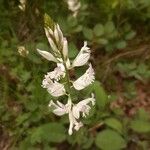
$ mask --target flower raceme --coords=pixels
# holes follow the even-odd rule
[[[76,57],[73,61],[70,60],[68,56],[68,44],[67,40],[63,35],[61,30],[58,24],[54,24],[54,28],[46,27],[45,30],[46,35],[50,45],[52,49],[51,53],[43,50],[37,49],[38,53],[46,59],[54,62],[58,65],[57,66],[53,71],[49,72],[46,74],[42,83],[42,87],[47,89],[48,93],[49,93],[54,97],[59,97],[63,95],[67,95],[68,96],[68,100],[67,104],[64,105],[64,104],[58,101],[55,103],[51,100],[48,107],[52,108],[53,113],[59,116],[63,115],[68,114],[70,124],[68,132],[70,136],[73,132],[73,130],[79,130],[79,128],[83,126],[82,122],[80,120],[79,122],[80,116],[81,114],[83,118],[84,117],[88,115],[91,108],[89,104],[95,105],[95,99],[93,93],[91,98],[88,98],[83,100],[76,104],[72,102],[70,90],[66,89],[66,88],[65,84],[67,84],[68,89],[74,88],[74,90],[81,90],[85,88],[94,82],[95,77],[94,76],[94,71],[91,64],[88,61],[90,57],[90,50],[88,46],[87,47],[87,42],[84,42],[84,44],[80,51]],[[80,77],[74,81],[72,81],[69,77],[69,70],[75,67],[86,65],[87,63],[89,66],[85,73]],[[65,80],[63,79],[67,79],[65,83],[61,82]]]

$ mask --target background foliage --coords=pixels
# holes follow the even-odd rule
[[[39,149],[50,150],[58,149],[59,150],[80,150],[85,149],[118,150],[122,149],[135,150],[148,150],[150,147],[150,120],[149,116],[150,110],[150,94],[149,90],[150,84],[150,38],[149,34],[150,30],[150,0],[113,0],[109,1],[105,0],[81,0],[81,8],[77,18],[72,17],[71,13],[68,9],[65,1],[59,0],[44,1],[40,0],[28,0],[25,12],[22,12],[18,7],[20,1],[14,0],[1,0],[0,5],[0,103],[0,149],[27,150],[35,150]],[[68,136],[67,131],[68,120],[67,117],[59,118],[53,115],[47,106],[51,97],[41,86],[41,82],[44,74],[53,68],[54,66],[39,56],[36,51],[37,47],[48,51],[49,49],[43,28],[43,15],[45,11],[48,14],[57,22],[58,22],[69,42],[69,56],[73,59],[86,39],[92,51],[92,57],[90,61],[94,64],[95,68],[97,81],[81,93],[80,96],[87,94],[94,90],[96,97],[96,106],[91,110],[90,114],[84,121],[85,126],[80,131],[73,134],[73,136]],[[30,53],[26,56],[20,56],[17,49],[22,44]],[[79,75],[84,70],[78,70]]]

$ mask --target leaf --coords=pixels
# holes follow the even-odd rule
[[[105,34],[109,34],[113,32],[115,30],[115,26],[113,22],[112,21],[108,21],[105,25],[104,27],[105,33]]]
[[[98,133],[96,138],[95,141],[97,147],[103,150],[118,150],[122,149],[126,147],[126,142],[123,138],[122,136],[121,136],[116,132],[112,130],[108,129],[107,129],[103,131],[99,133]]]
[[[121,122],[115,118],[107,118],[109,119],[105,119],[104,123],[108,126],[112,128],[113,129],[117,130],[119,133],[122,133],[123,127]]]
[[[104,28],[102,24],[96,24],[93,30],[93,31],[96,36],[100,36],[104,34]]]
[[[136,32],[132,31],[128,33],[125,35],[125,39],[127,40],[130,40],[134,38],[136,34]]]
[[[94,86],[95,95],[96,97],[96,101],[97,105],[101,108],[104,108],[108,102],[108,97],[105,91],[98,81],[95,81],[93,86]]]
[[[62,124],[54,123],[49,123],[45,124],[41,126],[36,129],[35,130],[31,136],[31,143],[43,142],[47,141],[48,142],[56,142],[58,143],[64,141],[66,139],[65,130],[65,129]]]
[[[69,58],[75,58],[77,56],[78,52],[76,45],[72,42],[70,42],[69,45],[69,49],[68,54],[69,52]]]
[[[89,28],[83,28],[83,33],[85,38],[89,40],[92,40],[93,38],[93,31]]]
[[[126,45],[126,41],[122,40],[118,42],[117,41],[116,47],[117,49],[121,49],[125,48],[127,44]]]
[[[133,121],[132,121],[130,126],[132,130],[134,130],[136,132],[141,133],[145,133],[150,132],[150,122],[141,120],[135,120]]]
[[[104,45],[108,44],[108,40],[103,38],[101,38],[97,40],[98,43]]]

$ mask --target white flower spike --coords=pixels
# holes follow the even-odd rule
[[[42,87],[47,89],[47,90],[51,95],[55,97],[59,97],[64,95],[68,96],[68,100],[67,104],[64,104],[58,101],[55,104],[52,100],[49,104],[49,107],[52,108],[53,113],[56,115],[61,116],[66,114],[68,115],[70,126],[69,124],[68,135],[72,135],[74,130],[78,131],[83,125],[83,124],[80,120],[79,121],[80,117],[85,117],[88,115],[91,108],[91,104],[94,105],[95,103],[95,99],[93,93],[91,98],[88,98],[83,100],[76,104],[73,104],[71,98],[71,94],[70,92],[72,87],[70,84],[71,82],[69,74],[69,70],[75,67],[81,66],[85,65],[88,61],[90,57],[90,50],[88,46],[87,48],[87,42],[84,42],[84,46],[81,49],[79,53],[71,64],[68,55],[68,44],[67,40],[63,35],[61,30],[60,29],[59,25],[54,23],[54,27],[52,30],[49,26],[45,28],[45,32],[52,50],[52,54],[46,51],[41,50],[37,49],[38,53],[48,60],[56,62],[57,66],[53,71],[47,73],[44,78],[42,83]],[[94,71],[91,64],[89,64],[89,67],[84,74],[75,81],[73,83],[73,87],[77,90],[81,90],[85,88],[93,82],[95,78],[94,75]],[[74,13],[77,13],[78,8],[80,4],[79,3],[77,4],[78,0],[69,0],[70,6],[74,9]],[[66,83],[67,91],[67,93],[64,85],[65,85]],[[63,83],[60,83],[60,79]],[[66,80],[61,80],[63,78]]]
[[[73,83],[74,88],[77,90],[81,90],[85,88],[93,82],[94,82],[95,78],[94,74],[95,76],[95,74],[91,64],[89,64],[89,67],[83,75],[74,82]]]
[[[85,65],[88,61],[90,57],[90,49],[91,48],[87,47],[87,42],[84,42],[84,45],[81,49],[79,53],[75,59],[74,60],[72,64],[73,67],[80,66],[81,66]]]

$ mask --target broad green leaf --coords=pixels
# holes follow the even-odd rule
[[[95,141],[97,147],[103,150],[120,150],[126,147],[126,142],[123,137],[116,132],[112,130],[108,129],[105,130],[97,134]]]
[[[118,119],[114,118],[107,118],[109,119],[105,119],[104,123],[111,128],[115,129],[116,130],[120,133],[122,132],[123,128],[122,124]]]
[[[96,24],[93,30],[93,31],[96,36],[100,36],[104,34],[104,28],[102,24]]]
[[[34,145],[34,143],[47,141],[48,142],[59,142],[57,143],[64,141],[66,138],[65,129],[62,124],[54,123],[48,123],[46,124],[45,124],[39,127],[33,131],[32,135],[31,136],[31,143],[33,143]]]
[[[132,121],[130,126],[132,130],[134,130],[136,132],[141,133],[145,133],[150,132],[150,122],[141,120],[135,120],[133,121]]]
[[[98,106],[98,107],[102,108],[106,107],[105,106],[108,102],[108,97],[105,91],[101,85],[98,81],[95,81],[93,87],[94,85],[94,89],[96,98],[96,102]]]
[[[89,28],[83,28],[83,33],[85,38],[89,40],[92,40],[93,38],[93,31]]]

